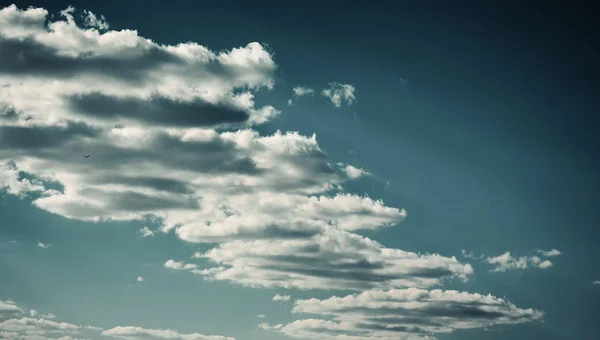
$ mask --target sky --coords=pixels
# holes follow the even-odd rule
[[[31,1],[0,5],[0,339],[364,340],[599,339],[600,294],[600,190],[597,129],[599,67],[591,6],[560,7],[556,2],[401,1],[372,3],[348,1],[260,2],[230,1],[109,1],[93,2]]]

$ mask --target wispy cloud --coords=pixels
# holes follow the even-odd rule
[[[271,299],[274,301],[284,301],[282,302],[290,301],[291,297],[290,295],[281,295],[277,294]]]
[[[314,89],[300,86],[297,86],[293,88],[293,92],[295,96],[299,96],[312,95],[315,93]]]
[[[151,230],[146,226],[145,226],[139,231],[141,234],[143,238],[147,237],[154,236],[154,232]]]
[[[38,242],[38,247],[42,248],[43,249],[48,249],[50,246],[50,244],[45,244],[41,242]]]
[[[323,89],[321,93],[330,100],[333,105],[338,108],[342,106],[342,104],[351,105],[356,101],[355,90],[354,86],[347,84],[342,84],[335,82],[331,82],[333,83],[329,83],[329,88]]]

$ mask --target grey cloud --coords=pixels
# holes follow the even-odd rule
[[[175,100],[158,95],[145,99],[133,97],[119,98],[96,92],[69,96],[67,100],[72,110],[76,113],[112,122],[116,119],[133,119],[152,124],[177,127],[203,127],[216,126],[224,124],[232,124],[243,123],[249,118],[249,114],[244,110],[234,108],[223,105],[214,105],[199,99],[188,101]]]
[[[151,47],[145,50],[141,55],[134,57],[121,57],[117,55],[112,57],[99,56],[92,53],[85,54],[75,57],[60,54],[57,49],[38,42],[31,38],[20,39],[8,38],[0,36],[0,74],[4,74],[16,76],[27,76],[44,77],[64,79],[86,74],[106,76],[128,82],[139,82],[148,78],[148,72],[165,64],[182,64],[183,60],[157,47]]]
[[[338,334],[359,334],[369,339],[387,339],[414,336],[414,339],[425,339],[429,337],[462,329],[482,328],[498,325],[509,325],[535,321],[543,319],[544,313],[533,309],[522,309],[504,300],[488,295],[473,294],[455,291],[427,290],[410,288],[399,290],[371,290],[343,297],[333,297],[322,300],[317,299],[297,300],[292,312],[330,317],[333,321],[310,319],[297,320],[289,324],[271,328],[293,337],[313,337],[320,333],[333,337]]]
[[[32,126],[28,127],[22,126],[12,126],[8,125],[0,126],[0,146],[15,149],[48,149],[55,148],[78,137],[93,137],[99,135],[98,131],[84,124],[71,123],[66,128],[55,126]]]

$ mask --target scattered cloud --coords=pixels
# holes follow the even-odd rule
[[[42,248],[43,249],[48,249],[50,246],[50,244],[45,244],[41,242],[38,242],[38,247]]]
[[[285,302],[290,301],[291,297],[290,295],[281,295],[277,294],[271,299],[274,301],[281,301]]]
[[[140,232],[143,238],[151,236],[154,236],[154,232],[147,227],[148,226],[144,226],[139,232]]]
[[[322,91],[322,95],[330,99],[333,105],[338,108],[342,106],[344,103],[349,106],[353,104],[356,99],[355,94],[354,95],[355,90],[354,86],[347,84],[342,84],[335,82],[331,82],[333,83],[329,83],[329,88],[323,89]]]
[[[141,339],[169,339],[192,340],[235,340],[235,338],[215,335],[204,335],[196,333],[190,334],[182,334],[173,330],[163,329],[146,329],[141,327],[127,326],[119,326],[102,332],[102,335],[109,336],[120,339],[132,340]]]
[[[288,99],[288,106],[293,106],[293,100],[292,99]]]
[[[140,327],[130,326],[123,327],[119,326],[108,330],[98,327],[87,325],[77,325],[65,322],[51,321],[56,317],[52,314],[45,314],[40,318],[36,318],[38,312],[32,309],[29,312],[30,317],[25,316],[24,308],[19,307],[12,301],[4,301],[0,300],[0,338],[17,340],[22,339],[49,340],[53,339],[70,340],[80,339],[82,337],[94,336],[94,339],[99,335],[116,339],[125,339],[129,340],[140,339],[169,339],[192,340],[235,340],[235,338],[217,335],[205,335],[197,333],[187,334],[182,334],[172,330],[150,329],[145,329]]]
[[[322,300],[317,299],[297,300],[291,313],[315,315],[320,318],[300,319],[287,324],[270,325],[264,322],[259,326],[266,330],[279,332],[294,338],[338,339],[342,333],[348,339],[434,339],[435,335],[448,333],[461,329],[486,328],[491,326],[523,323],[543,319],[543,312],[531,309],[522,309],[509,302],[491,295],[484,295],[448,290],[427,290],[408,288],[409,289],[370,290],[357,294],[340,297],[333,297]]]
[[[295,96],[302,96],[309,95],[313,95],[315,91],[311,88],[308,88],[300,86],[297,86],[293,88],[293,92]]]
[[[411,252],[389,247],[356,232],[394,227],[407,216],[406,210],[388,206],[383,201],[345,192],[342,185],[368,173],[351,165],[338,165],[320,148],[316,137],[281,131],[263,136],[254,127],[277,117],[280,111],[269,105],[258,107],[253,98],[258,90],[273,87],[277,65],[265,47],[255,42],[218,53],[193,42],[165,46],[138,35],[137,30],[110,30],[105,18],[83,11],[84,27],[77,26],[72,6],[61,12],[62,20],[49,19],[47,10],[39,8],[20,9],[13,5],[0,10],[0,74],[3,88],[0,92],[0,188],[21,198],[30,195],[33,206],[64,217],[86,221],[146,221],[150,216],[161,224],[159,231],[141,228],[143,238],[158,232],[175,234],[182,242],[211,244],[208,250],[194,254],[192,261],[205,260],[202,265],[169,259],[162,265],[167,269],[191,272],[210,280],[223,280],[246,286],[366,291],[360,294],[338,299],[355,300],[356,310],[332,309],[327,301],[297,302],[296,310],[331,316],[333,320],[309,319],[286,325],[264,326],[294,336],[307,334],[310,339],[316,334],[371,336],[412,333],[401,327],[411,327],[421,339],[421,328],[430,333],[481,326],[480,312],[488,324],[516,323],[538,317],[533,310],[521,310],[497,298],[465,293],[398,289],[407,287],[432,288],[450,279],[467,280],[474,273],[471,265],[437,254]],[[68,334],[96,328],[25,317],[20,307],[5,301],[0,308],[22,318],[2,320],[0,331],[19,335]],[[120,326],[101,332],[106,336],[127,339],[233,339],[228,337],[178,333],[173,330],[148,329],[132,326]],[[336,108],[356,102],[353,85],[332,83],[321,92]],[[393,308],[378,309],[363,302],[388,293]],[[410,311],[414,321],[395,314],[395,307]],[[61,189],[49,189],[49,182],[60,184]],[[399,329],[380,329],[386,323]],[[404,303],[397,295],[409,295]],[[547,266],[541,259],[536,266]],[[462,300],[475,301],[465,306]],[[383,322],[382,315],[393,319]],[[377,303],[387,306],[384,298]]]
[[[537,256],[520,256],[516,257],[507,251],[500,255],[493,257],[487,257],[483,254],[477,255],[471,252],[462,249],[461,252],[464,257],[481,261],[495,266],[495,268],[491,269],[492,272],[505,272],[511,270],[521,270],[526,269],[530,266],[541,269],[545,269],[554,265],[550,260],[544,260]],[[543,256],[548,257],[557,256],[561,255],[561,252],[555,249],[549,251],[535,250],[535,252]]]
[[[137,278],[137,282],[144,282],[145,280],[143,277],[139,276]]]

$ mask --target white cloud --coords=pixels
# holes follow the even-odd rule
[[[26,317],[24,309],[18,306],[12,301],[4,301],[0,300],[0,338],[14,340],[48,340],[52,339],[59,340],[73,340],[83,337],[92,336],[96,338],[100,335],[117,339],[125,339],[129,340],[140,339],[169,339],[192,340],[235,340],[235,338],[217,335],[203,335],[198,333],[186,334],[181,334],[174,330],[146,329],[140,327],[130,326],[123,327],[119,326],[105,331],[103,328],[87,325],[83,326],[64,322],[60,322],[49,320],[56,317],[52,314],[47,314],[39,318],[35,318],[38,314],[35,310],[31,309],[29,313],[32,317]]]
[[[600,281],[594,281],[593,284],[596,285],[600,285]]]
[[[562,254],[559,250],[555,249],[553,249],[546,251],[538,249],[536,252],[546,257],[553,257],[562,255]]]
[[[259,318],[264,318],[267,317],[263,314],[257,314],[256,317]]]
[[[340,297],[333,297],[323,300],[316,299],[296,300],[292,313],[310,314],[329,319],[300,319],[285,325],[280,324],[272,326],[264,323],[259,326],[265,330],[276,331],[295,338],[337,339],[341,333],[348,339],[433,339],[436,334],[444,334],[460,329],[486,328],[491,326],[523,323],[542,319],[544,314],[536,310],[519,308],[507,301],[493,296],[454,291],[410,289],[370,290],[357,294]]]
[[[42,315],[42,318],[47,319],[55,319],[56,317],[55,315],[51,313],[47,313],[47,314]]]
[[[277,294],[271,299],[274,301],[284,301],[282,302],[290,301],[291,297],[290,295],[281,295]]]
[[[353,104],[356,99],[354,92],[355,90],[354,86],[347,84],[342,84],[335,82],[331,82],[333,83],[329,83],[329,88],[323,89],[322,91],[322,95],[330,99],[330,100],[334,106],[340,108],[345,102],[348,106]]]
[[[154,232],[151,230],[146,226],[144,226],[139,232],[141,233],[142,237],[146,238],[144,237],[154,236]]]
[[[490,271],[495,272],[505,272],[511,270],[521,270],[526,269],[530,266],[541,269],[546,269],[554,265],[550,260],[543,260],[537,256],[520,256],[516,257],[507,251],[500,255],[493,257],[487,257],[483,254],[477,255],[471,252],[462,249],[461,252],[464,257],[482,261],[496,266]],[[557,256],[561,254],[559,250],[554,249],[550,251],[536,250],[535,252],[543,255],[544,256]]]
[[[293,88],[293,92],[295,96],[299,96],[312,95],[314,94],[315,90],[310,88],[299,86],[297,86]]]
[[[38,242],[38,247],[45,249],[48,249],[50,246],[50,244],[45,244],[41,242]]]
[[[292,99],[288,99],[288,106],[293,106],[293,100]]]
[[[192,340],[235,340],[235,338],[215,335],[204,335],[196,333],[190,334],[181,334],[173,330],[155,329],[145,329],[140,327],[126,326],[119,326],[102,332],[102,335],[117,338],[129,340],[142,339],[169,339]]]
[[[142,282],[146,280],[142,277],[140,276],[139,276],[137,278],[137,282]]]
[[[349,178],[353,179],[357,179],[361,177],[366,175],[370,175],[370,173],[361,168],[357,168],[351,165],[345,165],[342,163],[338,163],[338,166],[340,166]]]
[[[83,12],[84,25],[85,23],[86,27],[96,28],[100,30],[107,30],[109,29],[109,25],[106,20],[104,16],[102,14],[99,18],[93,13],[91,11],[85,10]]]
[[[316,135],[304,136],[297,132],[279,132],[261,136],[253,127],[276,117],[280,111],[269,105],[257,107],[253,95],[262,88],[272,88],[277,67],[270,53],[258,42],[218,53],[192,42],[170,45],[159,44],[138,34],[135,30],[110,30],[105,19],[86,12],[86,27],[76,26],[73,7],[62,12],[66,21],[49,19],[46,9],[8,7],[0,11],[0,77],[0,188],[20,197],[30,195],[34,206],[68,218],[87,221],[146,221],[150,215],[161,224],[160,232],[172,232],[184,242],[218,244],[194,257],[209,260],[207,267],[170,259],[163,264],[166,269],[188,271],[211,280],[224,280],[247,286],[310,289],[347,289],[359,291],[375,288],[432,287],[452,278],[467,280],[474,269],[453,257],[404,251],[389,247],[355,232],[361,230],[374,230],[394,226],[405,218],[407,210],[386,206],[383,201],[344,192],[342,185],[367,173],[349,164],[339,168],[318,145]],[[104,335],[124,338],[217,339],[199,335],[126,326],[104,331]],[[355,102],[354,86],[333,83],[322,93],[337,107]],[[46,188],[48,182],[59,183],[60,190]],[[141,229],[140,234],[148,236],[156,231]],[[339,322],[326,327],[347,327]]]

